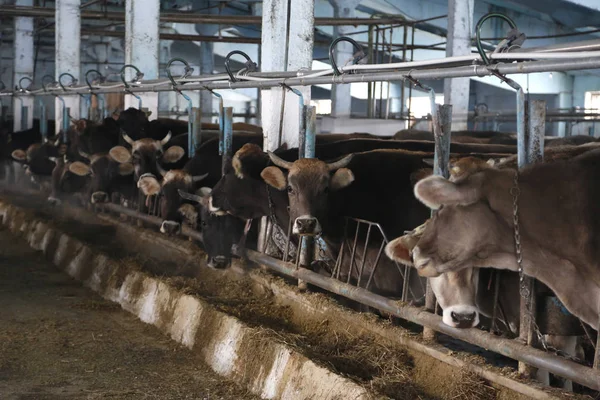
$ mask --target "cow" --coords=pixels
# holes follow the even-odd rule
[[[65,195],[71,195],[83,191],[89,180],[90,170],[89,166],[79,161],[72,162],[67,159],[66,155],[55,159],[54,158],[55,166],[52,172],[52,179],[51,192],[48,201],[50,204],[57,205],[61,204]]]
[[[231,247],[235,244],[240,243],[242,235],[248,234],[249,224],[238,218],[231,215],[220,215],[210,212],[209,205],[211,189],[204,187],[199,190],[199,194],[192,194],[185,191],[179,190],[178,193],[182,198],[195,204],[198,210],[196,216],[200,230],[203,234],[203,246],[207,254],[208,261],[207,265],[212,268],[219,269],[227,268],[231,263]]]
[[[591,326],[598,327],[600,306],[600,271],[597,265],[598,253],[598,228],[593,217],[599,199],[593,184],[599,175],[600,149],[592,149],[573,158],[530,166],[517,174],[514,169],[484,169],[457,183],[435,176],[426,178],[418,182],[414,190],[416,198],[430,208],[439,210],[425,228],[421,237],[412,252],[415,267],[420,275],[434,277],[446,272],[473,267],[490,267],[517,271],[520,266],[515,253],[513,216],[515,202],[521,239],[523,273],[539,280],[549,287],[569,311]],[[390,250],[391,255],[407,252],[401,245]]]
[[[120,163],[114,160],[110,154],[98,153],[90,155],[81,151],[80,154],[89,161],[90,174],[91,176],[86,190],[87,198],[91,204],[99,204],[111,201],[118,204],[122,198],[127,199],[133,198],[135,192],[131,177],[133,173],[134,168],[132,163]]]
[[[160,214],[163,220],[160,231],[164,233],[174,234],[180,232],[181,224],[186,210],[181,208],[185,203],[179,195],[178,190],[194,193],[198,186],[198,182],[202,181],[203,186],[213,187],[221,178],[222,166],[222,158],[219,154],[219,141],[215,138],[203,143],[197,150],[193,158],[188,161],[183,169],[173,169],[169,171],[161,171],[163,178],[161,185],[161,197]],[[263,136],[254,134],[234,134],[232,142],[232,150],[236,151],[247,143],[252,143],[262,147]]]

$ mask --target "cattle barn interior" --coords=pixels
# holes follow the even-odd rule
[[[600,2],[596,0],[220,0],[0,0],[0,301],[9,312],[0,315],[0,399],[41,398],[155,398],[291,399],[387,398],[396,399],[600,399],[600,224],[595,224],[600,157]],[[129,378],[112,364],[121,365],[138,378]],[[159,352],[177,345],[170,359]]]

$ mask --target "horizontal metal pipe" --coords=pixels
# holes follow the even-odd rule
[[[246,16],[224,15],[181,13],[160,13],[160,22],[166,22],[202,24],[241,25],[239,24],[262,25],[262,16],[254,16],[250,15]],[[315,17],[315,26],[379,25],[400,24],[411,25],[417,21],[406,21],[399,18],[390,17],[378,18],[347,18]],[[55,18],[55,10],[51,8],[37,7],[7,6],[0,6],[0,14],[4,17],[38,17]],[[88,19],[122,21],[126,20],[124,12],[117,12],[113,11],[107,12],[97,11],[81,10],[81,19]]]
[[[547,60],[496,64],[490,67],[479,65],[463,66],[447,68],[425,69],[403,71],[358,73],[335,76],[309,77],[310,78],[297,77],[298,71],[271,73],[272,75],[287,76],[291,74],[296,77],[286,78],[278,78],[262,81],[243,81],[233,82],[210,81],[198,83],[191,82],[185,84],[185,90],[198,90],[209,89],[213,90],[247,88],[268,88],[279,87],[284,83],[289,86],[305,86],[321,84],[339,84],[359,82],[397,81],[405,79],[409,76],[415,79],[438,79],[479,76],[480,77],[492,75],[492,70],[504,75],[544,72],[596,69],[600,68],[600,57],[591,57],[567,60]],[[140,87],[130,86],[129,91],[134,92],[152,92],[173,91],[171,85],[164,84],[164,79],[161,85],[152,86],[150,80],[142,83],[146,86]],[[89,89],[86,85],[64,92],[62,90],[48,89],[47,95],[58,94],[82,94],[89,93]],[[123,92],[123,88],[101,88],[93,91],[97,93]],[[258,73],[248,73],[249,77],[262,77]],[[12,96],[13,92],[8,93],[0,93],[0,96]],[[15,95],[30,95],[27,93],[19,93]],[[206,75],[207,80],[215,77]],[[36,93],[41,96],[45,93]]]
[[[200,35],[184,34],[160,33],[159,38],[163,40],[195,41],[204,42],[238,43],[247,44],[261,44],[261,38],[239,37],[224,37]],[[125,31],[98,30],[94,29],[81,29],[81,35],[96,35],[110,37],[125,37]]]
[[[314,285],[331,292],[406,320],[432,329],[439,332],[528,364],[596,390],[600,390],[600,372],[593,369],[528,346],[523,345],[517,341],[497,337],[477,329],[457,329],[444,324],[439,316],[420,309],[403,304],[370,292],[364,289],[352,286],[303,268],[296,269],[296,265],[278,260],[264,254],[251,250],[245,250],[245,256],[252,261],[266,266],[278,272]],[[240,256],[238,249],[234,250]]]
[[[163,219],[138,212],[122,206],[110,203],[105,203],[99,206],[113,212],[123,214],[140,220],[147,223],[157,226],[161,226]],[[201,233],[186,226],[182,226],[181,235],[190,237],[197,240],[202,241],[202,235]]]

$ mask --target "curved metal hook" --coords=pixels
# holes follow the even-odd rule
[[[343,36],[337,38],[330,44],[329,49],[329,59],[333,69],[336,76],[338,76],[342,74],[338,68],[333,52],[336,45],[341,41],[348,42],[352,44],[356,52],[354,53],[356,54],[353,59],[353,64],[357,63],[361,60],[366,57],[366,55],[363,50],[361,46],[354,40],[352,38]]]
[[[144,75],[135,65],[129,64],[125,64],[120,71],[120,77],[126,89],[130,87],[128,83],[126,81],[124,75],[125,70],[128,68],[132,68],[136,70],[136,75],[134,79],[134,81],[138,82],[139,81],[144,77]]]
[[[88,70],[85,75],[86,84],[88,85],[90,91],[93,91],[93,88],[89,80],[89,74],[93,72],[94,72],[97,74],[97,78],[96,79],[100,81],[100,83],[104,82],[106,78],[102,75],[102,73],[95,69],[90,69],[92,70]]]
[[[5,88],[6,90],[6,86],[3,81],[0,80],[0,91],[4,90]]]
[[[28,92],[30,88],[33,83],[33,80],[30,78],[26,76],[20,79],[18,85],[19,83],[19,88],[18,88],[20,92]],[[29,80],[30,83],[27,88],[23,88],[22,83],[23,80],[26,80],[24,79]]]
[[[226,71],[230,78],[230,82],[234,83],[238,81],[237,80],[232,73],[229,66],[230,57],[236,54],[243,56],[246,60],[245,67],[246,72],[251,72],[256,71],[258,67],[256,63],[254,63],[250,57],[244,52],[239,50],[234,50],[229,53],[226,57],[224,62]]]
[[[174,87],[178,86],[177,85],[170,71],[171,64],[176,61],[178,61],[184,64],[185,66],[184,74],[180,77],[180,79],[184,79],[188,77],[194,71],[193,67],[190,67],[189,63],[185,60],[181,58],[175,57],[177,58],[173,58],[167,63],[166,67],[166,71],[167,75],[173,86]]]
[[[481,27],[485,21],[491,18],[498,18],[502,19],[508,23],[512,29],[518,29],[515,23],[512,19],[505,15],[500,13],[488,13],[480,18],[476,25],[476,46],[477,50],[483,61],[485,65],[490,65],[490,61],[488,57],[482,47],[481,42],[480,33]]]
[[[59,77],[58,82],[63,91],[67,91],[66,90],[62,82],[62,80],[63,76],[67,75],[71,77],[72,81],[70,86],[75,85],[78,81],[73,75],[67,72],[60,74]]]
[[[47,92],[47,85],[51,84],[56,85],[57,82],[55,80],[53,76],[49,75],[44,75],[46,76],[42,77],[42,86],[45,92]],[[48,77],[49,78],[51,79],[51,82],[46,82]]]

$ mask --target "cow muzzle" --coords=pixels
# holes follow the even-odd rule
[[[100,191],[92,193],[91,198],[91,203],[94,204],[100,203],[104,203],[108,202],[108,194],[105,192]]]
[[[54,206],[57,206],[61,204],[62,202],[61,200],[55,197],[51,196],[47,198],[48,203]]]
[[[217,269],[224,269],[230,266],[231,262],[231,259],[227,257],[222,255],[220,255],[213,257],[209,257],[208,264],[207,264],[210,268]]]
[[[293,233],[298,235],[309,236],[315,236],[321,234],[322,230],[321,226],[317,218],[307,215],[297,217],[294,223],[293,229]]]
[[[448,307],[443,311],[443,322],[447,325],[457,328],[462,329],[466,329],[476,327],[479,323],[479,314],[478,309],[472,306],[463,305],[454,306]]]
[[[160,231],[161,233],[170,235],[179,234],[181,231],[181,224],[178,222],[170,220],[166,220],[161,223]]]

